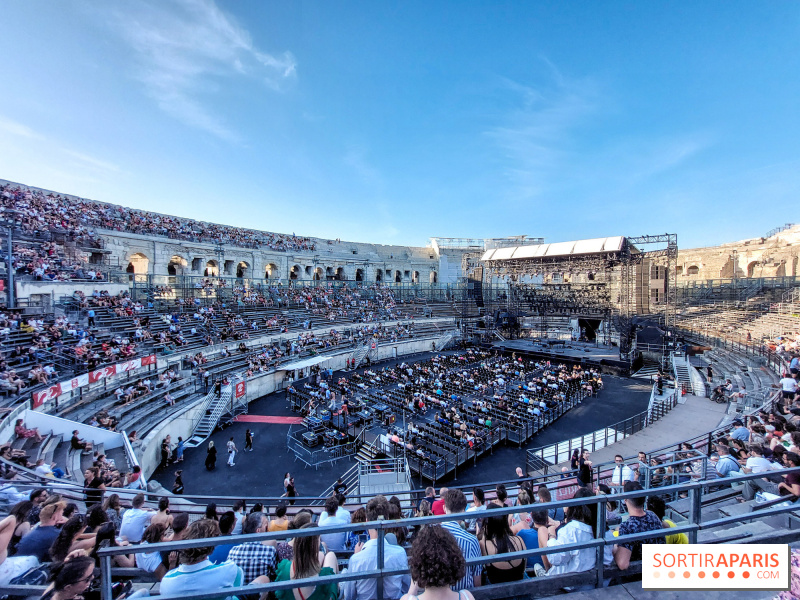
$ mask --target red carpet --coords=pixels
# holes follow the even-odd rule
[[[299,424],[303,422],[303,418],[299,417],[266,416],[259,415],[241,415],[235,418],[235,422],[252,423],[264,423],[289,425],[294,424]]]

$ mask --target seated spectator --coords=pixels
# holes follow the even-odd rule
[[[120,536],[132,543],[139,543],[145,530],[149,525],[151,520],[155,513],[152,509],[142,508],[145,502],[145,498],[144,494],[140,493],[133,498],[132,507],[124,512],[120,526]]]
[[[38,428],[28,429],[25,427],[23,419],[17,419],[15,427],[15,435],[19,438],[27,439],[28,438],[34,438],[35,443],[40,443],[44,438],[39,434]]]
[[[348,572],[353,572],[373,571],[377,569],[378,532],[374,529],[368,529],[369,540],[365,543],[358,542],[348,564]],[[371,600],[377,597],[377,582],[374,578],[342,582],[343,600]],[[391,570],[408,568],[408,559],[404,549],[390,543],[384,539],[384,569]],[[396,575],[384,577],[384,597],[391,600],[395,600],[401,597],[408,588],[410,581],[408,575]],[[373,522],[381,518],[386,519],[389,513],[389,504],[384,496],[379,495],[372,498],[367,502],[366,510],[367,522]]]
[[[80,438],[78,430],[74,430],[71,440],[71,448],[73,451],[78,450],[82,451],[84,453],[91,453],[92,449],[92,444]]]
[[[95,561],[98,568],[100,565],[100,558],[98,555],[98,550],[105,547],[118,547],[123,545],[127,545],[127,541],[120,544],[116,541],[116,533],[112,523],[108,522],[100,526],[96,533],[94,540],[94,546],[90,555]],[[115,555],[112,559],[112,565],[123,568],[132,568],[136,566],[136,561],[133,554],[128,555]]]
[[[164,595],[189,596],[193,593],[207,592],[213,590],[240,586],[244,584],[243,573],[242,569],[229,560],[217,565],[211,563],[208,558],[214,548],[210,546],[188,548],[180,551],[180,566],[167,572],[162,579],[160,585],[160,593]],[[209,519],[202,519],[190,524],[184,540],[198,540],[216,537],[220,534],[217,522]],[[259,579],[250,583],[268,583],[268,579]]]
[[[49,552],[51,547],[60,533],[57,527],[65,522],[63,515],[65,503],[58,501],[43,506],[39,513],[39,526],[35,528],[22,539],[18,545],[17,550],[17,556],[35,556],[41,562],[50,561]]]
[[[662,528],[674,528],[678,526],[672,521],[665,518],[666,505],[663,499],[659,496],[650,496],[647,500],[647,508],[662,520]],[[665,538],[667,544],[689,544],[688,534],[684,533],[678,533],[676,534],[668,534]]]
[[[734,474],[740,472],[740,467],[736,459],[732,456],[728,445],[719,443],[717,449],[719,456],[716,466],[716,471],[719,477],[730,477]]]
[[[324,527],[349,524],[349,520],[337,516],[339,505],[335,496],[326,498],[324,512],[327,518],[323,521],[320,517],[320,526]],[[345,550],[346,532],[340,532],[338,533],[323,533],[319,536],[328,550],[335,552]]]
[[[88,551],[94,546],[94,536],[87,538],[83,538],[82,535],[86,529],[86,520],[81,514],[73,514],[62,527],[56,539],[53,543],[49,551],[51,560],[58,562],[64,561],[71,552],[79,549]]]
[[[163,564],[162,554],[157,551],[147,553],[139,553],[135,555],[136,563],[136,567],[151,573],[155,573],[156,579],[161,580],[167,571],[167,566]],[[153,544],[170,541],[172,538],[172,531],[167,529],[164,524],[149,524],[142,537],[142,546],[149,544]]]
[[[517,534],[524,529],[530,529],[533,523],[530,512],[520,512],[508,516],[510,526],[512,533]],[[529,494],[526,490],[521,488],[517,496],[517,506],[528,506],[531,502]]]
[[[334,552],[323,553],[320,549],[320,536],[296,537],[293,544],[293,558],[289,560],[282,560],[277,567],[276,578],[277,582],[321,576],[322,577],[333,575],[338,572],[338,563]],[[334,583],[297,588],[296,591],[300,598],[308,600],[336,600],[339,595],[338,585]],[[274,592],[277,600],[295,600],[295,590],[288,589]],[[307,523],[300,529],[307,529],[318,528],[315,523]]]
[[[480,545],[483,556],[498,556],[506,553],[526,550],[525,544],[519,536],[513,535],[508,524],[508,516],[502,515],[500,516],[492,516],[484,519],[484,525],[479,534]],[[520,580],[524,577],[525,565],[525,559],[515,559],[490,563],[485,566],[488,582],[494,584]]]
[[[433,525],[422,528],[414,541],[408,560],[411,573],[411,583],[407,594],[403,595],[402,600],[474,600],[473,594],[457,585],[467,576],[467,569],[464,557],[453,535],[442,527]]]
[[[228,559],[241,568],[244,574],[244,580],[250,582],[261,576],[266,576],[270,580],[274,579],[277,564],[275,548],[271,542],[254,541],[240,544],[233,547],[228,554]],[[243,526],[243,534],[255,534],[267,532],[268,526],[268,517],[263,513],[250,513],[245,520]],[[217,535],[219,535],[219,528],[217,527]]]
[[[44,458],[39,458],[36,463],[35,472],[43,477],[56,478],[63,478],[65,474],[63,470],[57,467],[55,462],[50,463],[50,465],[45,464]]]
[[[24,511],[16,511],[16,515],[12,508],[12,513],[0,522],[0,585],[7,585],[15,577],[24,573],[28,570],[35,567],[40,563],[37,557],[20,555],[16,556],[9,556],[9,549],[18,527],[23,524],[24,515]],[[29,500],[26,504],[30,506]]]
[[[661,519],[652,512],[645,509],[646,496],[624,500],[626,505],[629,516],[620,526],[617,535],[621,536],[658,530],[662,529]],[[643,543],[654,544],[665,544],[664,535],[631,542],[624,542],[615,546],[613,550],[614,560],[619,569],[626,570],[632,561],[640,561],[642,557],[641,547]],[[643,489],[637,482],[626,482],[624,486],[624,493],[639,491]]]
[[[464,530],[460,522],[453,520],[441,523],[441,527],[452,535],[464,559],[478,558],[482,555],[479,543],[475,535]],[[474,565],[465,569],[464,576],[452,584],[452,589],[456,591],[481,586],[482,566]],[[466,511],[466,498],[460,489],[447,490],[445,497],[445,514],[459,514]]]
[[[95,561],[89,556],[78,554],[61,563],[57,563],[51,566],[48,580],[49,585],[42,596],[42,600],[69,600],[82,598],[94,579]]]
[[[286,516],[287,508],[285,504],[279,504],[276,508],[274,518],[269,521],[268,532],[283,531],[288,530],[290,522]]]
[[[590,504],[564,508],[567,523],[563,527],[553,526],[549,527],[547,548],[555,548],[564,545],[584,543],[593,539],[595,522]],[[556,575],[586,571],[594,568],[596,564],[596,553],[594,547],[580,550],[571,550],[544,555],[543,560],[544,566],[548,568],[546,575]],[[574,498],[585,497],[592,494],[582,494],[576,493]]]
[[[221,536],[231,536],[238,521],[234,511],[227,511],[219,518],[219,524]],[[227,560],[230,551],[236,544],[222,544],[216,546],[209,559],[213,563],[218,564]]]

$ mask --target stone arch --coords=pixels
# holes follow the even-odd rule
[[[435,271],[431,271],[430,278],[430,283],[438,283],[438,275],[436,271],[434,270]]]
[[[677,276],[681,276],[683,273],[683,266],[677,266],[676,269],[676,274]]]
[[[333,267],[328,266],[330,267],[326,267],[325,271],[325,275],[327,279],[333,279],[334,277],[334,271]]]
[[[412,277],[412,281],[413,283],[418,284],[420,281],[420,275],[419,271],[413,271]]]
[[[313,280],[318,281],[323,279],[324,277],[323,267],[318,267],[314,269],[313,274]]]
[[[334,275],[335,280],[345,280],[346,277],[344,267],[338,267],[335,272],[335,277]]]
[[[290,273],[290,279],[295,280],[299,279],[299,277],[302,271],[302,267],[298,265],[295,265],[291,268]]]
[[[306,266],[305,269],[305,274],[307,275],[307,279],[311,279],[313,274],[313,267],[311,266]]]
[[[265,273],[265,279],[275,278],[279,276],[279,268],[275,263],[271,263],[266,266]]]
[[[759,265],[759,261],[751,261],[747,266],[747,278],[751,278],[756,276],[756,270]]]
[[[250,265],[245,261],[241,261],[237,264],[236,271],[236,278],[246,278],[250,276]]]
[[[217,261],[213,259],[209,259],[206,263],[204,274],[206,276],[219,276],[219,265]]]
[[[172,276],[180,275],[184,274],[188,266],[188,261],[183,257],[179,255],[173,255],[170,259],[167,268],[168,274]]]
[[[394,276],[394,282],[399,283],[403,282],[402,281],[402,275],[401,271],[397,270],[396,269]]]
[[[699,266],[695,265],[692,265],[687,268],[686,274],[691,276],[692,275],[698,275],[699,273]]]
[[[776,277],[782,277],[786,276],[786,263],[783,259],[777,268],[775,274]]]
[[[364,280],[364,270],[362,269],[358,269],[356,270],[355,279],[358,283],[359,282]]]
[[[381,269],[377,269],[376,274],[376,282],[381,282],[383,279],[383,272]]]
[[[126,272],[129,273],[139,275],[148,273],[150,260],[147,256],[142,253],[134,253],[129,258],[129,263]]]

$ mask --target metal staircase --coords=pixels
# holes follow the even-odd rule
[[[360,463],[356,462],[351,468],[340,476],[342,483],[346,486],[345,495],[358,493],[359,487],[359,469]],[[324,492],[319,495],[319,499],[311,502],[311,504],[319,506],[324,504],[326,499],[333,495],[334,486],[336,486],[338,482],[333,482]]]
[[[692,392],[693,388],[691,377],[688,370],[688,364],[682,355],[673,355],[673,367],[678,389],[685,389]]]
[[[381,454],[377,447],[372,442],[365,442],[359,449],[355,456],[356,462],[361,463],[368,464]]]
[[[435,347],[436,351],[442,351],[453,341],[457,334],[457,330],[450,330],[441,334],[437,340],[435,340]]]
[[[359,367],[366,357],[370,354],[371,350],[371,345],[373,338],[367,338],[363,343],[356,348],[351,357],[351,361],[353,365],[352,369],[354,370]]]
[[[223,388],[221,394],[218,398],[213,391],[209,392],[204,401],[204,408],[201,413],[201,416],[194,428],[193,435],[185,442],[185,448],[190,448],[197,447],[209,437],[216,427],[221,417],[229,406],[234,388],[233,384]]]

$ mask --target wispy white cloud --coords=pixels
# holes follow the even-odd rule
[[[258,80],[272,90],[281,90],[296,77],[296,60],[290,52],[271,54],[259,50],[252,41],[250,34],[217,6],[213,0],[150,0],[145,2],[105,4],[109,13],[108,23],[134,51],[137,63],[136,76],[144,85],[147,92],[163,111],[189,125],[206,131],[225,140],[237,141],[240,135],[202,101],[202,97],[218,89],[220,81],[238,76]]]
[[[598,95],[596,85],[590,80],[569,80],[559,73],[551,64],[547,63],[550,70],[555,72],[548,83],[537,88],[507,79],[501,79],[502,91],[506,94],[510,93],[515,107],[502,117],[501,123],[485,132],[499,150],[504,166],[504,174],[511,187],[511,195],[520,200],[527,200],[537,196],[550,185],[553,176],[558,174],[572,152],[572,132],[596,110]]]
[[[579,189],[596,197],[618,194],[623,188],[632,189],[663,173],[689,165],[695,157],[714,143],[714,136],[708,132],[698,131],[645,136],[619,133],[617,129],[608,130],[602,126],[605,119],[614,119],[622,109],[618,100],[593,78],[573,79],[562,73],[546,57],[542,59],[547,75],[540,78],[541,84],[533,86],[506,79],[501,80],[501,92],[512,101],[512,108],[501,115],[498,124],[484,133],[493,143],[496,161],[501,167],[506,195],[510,201],[523,202],[545,197],[550,200],[568,196],[568,191]]]
[[[80,172],[86,177],[91,178],[101,173],[120,173],[119,166],[107,160],[98,158],[87,153],[75,150],[69,145],[51,137],[46,136],[28,126],[10,118],[0,115],[0,132],[4,132],[10,147],[16,148],[20,152],[29,152],[39,157],[37,164],[44,167],[44,163],[49,161],[54,165],[75,167],[72,170],[73,174]]]
[[[27,126],[15,121],[0,115],[0,130],[8,134],[30,139],[43,139],[43,136],[37,133]]]

